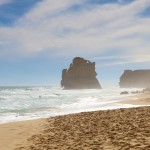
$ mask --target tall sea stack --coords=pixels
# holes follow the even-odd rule
[[[134,70],[136,71],[129,70],[125,70],[123,74],[120,78],[120,87],[125,88],[135,87],[136,88],[145,88],[150,87],[150,70]]]
[[[73,63],[71,63],[69,69],[63,69],[62,74],[61,87],[63,87],[65,89],[100,89],[101,87],[97,79],[96,80],[96,75],[97,75],[95,71],[95,62],[91,62],[82,58],[78,57],[77,57],[73,59]]]

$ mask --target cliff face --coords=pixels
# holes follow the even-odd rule
[[[133,71],[129,70],[125,70],[123,74],[120,78],[120,87],[124,88],[129,87],[141,88],[145,88],[150,87],[150,70],[137,70]]]
[[[78,57],[77,57],[73,59],[73,62],[70,66],[68,70],[67,69],[63,69],[62,74],[61,86],[65,89],[96,89],[101,88],[101,87],[97,79],[96,80],[96,75],[97,75],[95,71],[95,62],[91,62],[82,58]]]

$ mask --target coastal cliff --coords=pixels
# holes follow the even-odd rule
[[[97,75],[95,71],[95,62],[91,62],[82,58],[78,57],[77,57],[73,59],[73,63],[71,63],[69,69],[63,69],[62,74],[61,87],[63,87],[65,89],[100,89],[101,87],[97,79],[96,80],[96,75]]]
[[[121,77],[120,78],[120,87],[125,88],[131,87],[140,88],[145,88],[150,87],[150,70],[134,70],[136,71],[129,70],[125,70]]]

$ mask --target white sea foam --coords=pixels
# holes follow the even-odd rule
[[[42,118],[50,116],[54,116],[80,112],[87,111],[101,110],[112,109],[123,108],[136,107],[132,105],[131,105],[115,103],[117,102],[128,99],[132,96],[131,94],[127,95],[120,95],[120,92],[126,90],[124,89],[114,88],[95,90],[62,90],[61,88],[57,87],[0,87],[0,123],[11,122],[16,121],[33,119],[38,118]],[[141,90],[139,89],[128,89],[129,92],[137,90]]]

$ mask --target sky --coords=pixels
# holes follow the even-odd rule
[[[102,87],[117,86],[121,75],[127,69],[135,70],[140,69],[150,69],[150,0],[54,0],[0,0],[0,86],[60,86],[62,68],[68,68],[74,57],[82,57],[93,62],[96,62],[96,67],[97,77]]]

